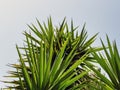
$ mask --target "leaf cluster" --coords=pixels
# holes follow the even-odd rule
[[[88,35],[84,25],[79,35],[78,30],[77,32],[78,27],[74,27],[72,19],[70,27],[67,23],[65,17],[61,24],[57,27],[53,25],[51,17],[47,20],[47,24],[44,22],[41,24],[38,19],[36,19],[38,26],[38,27],[33,24],[28,26],[30,30],[30,32],[26,32],[22,33],[26,36],[23,47],[18,47],[16,44],[16,48],[18,53],[19,59],[19,63],[17,64],[11,64],[10,66],[16,69],[16,71],[9,71],[10,76],[6,77],[17,78],[12,81],[3,81],[6,83],[10,83],[15,85],[13,86],[8,86],[8,88],[19,90],[120,90],[120,56],[115,42],[111,43],[108,36],[106,36],[108,45],[106,47],[102,40],[101,41],[102,47],[93,47],[92,45],[95,40],[98,33],[88,39]],[[105,71],[108,76],[108,77],[102,74],[99,70],[95,68],[96,66],[92,63],[96,63],[99,64],[104,71]]]

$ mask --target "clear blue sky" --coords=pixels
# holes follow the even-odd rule
[[[106,32],[108,34],[111,40],[112,40],[116,39],[118,44],[119,49],[120,47],[120,0],[0,0],[0,80],[4,80],[3,76],[8,74],[6,72],[12,68],[7,67],[6,65],[9,63],[16,63],[18,58],[15,46],[16,43],[22,45],[24,37],[22,34],[23,31],[28,29],[26,24],[35,23],[35,19],[36,17],[41,21],[45,21],[47,17],[49,17],[51,15],[55,24],[58,25],[59,22],[62,21],[65,16],[67,17],[67,21],[70,22],[71,18],[73,18],[75,25],[80,25],[79,31],[82,27],[85,22],[86,22],[86,28],[88,32],[89,35],[91,36],[98,32],[100,32],[98,38],[101,37],[102,37],[104,40]],[[4,87],[4,84],[0,82],[0,87]],[[98,43],[99,38],[96,42],[97,45]]]

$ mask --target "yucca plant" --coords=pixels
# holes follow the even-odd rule
[[[37,89],[46,90],[50,89],[53,90],[66,89],[70,89],[72,88],[77,89],[79,86],[79,89],[84,87],[84,89],[90,89],[90,86],[94,84],[97,89],[97,85],[93,82],[96,81],[96,77],[93,74],[92,79],[90,74],[86,74],[87,71],[88,73],[88,68],[84,68],[85,64],[84,61],[86,61],[86,60],[91,62],[92,60],[90,53],[94,51],[95,52],[101,50],[101,48],[93,48],[92,50],[89,48],[94,41],[97,35],[97,34],[92,37],[89,39],[87,39],[88,36],[84,26],[80,34],[75,30],[78,28],[73,26],[73,21],[71,21],[71,25],[70,29],[64,18],[63,22],[60,25],[59,27],[54,27],[52,23],[51,16],[48,20],[48,24],[43,23],[42,25],[37,19],[37,21],[39,28],[32,24],[32,26],[28,25],[30,29],[31,33],[23,32],[26,37],[25,43],[24,47],[17,47],[17,49],[20,59],[20,63],[18,64],[14,64],[10,65],[15,68],[16,68],[17,71],[10,71],[11,76],[9,77],[16,77],[20,79],[8,82],[8,83],[12,83],[16,85],[12,88],[20,89],[22,86],[23,88],[21,89],[33,90],[39,90]],[[26,53],[20,53],[20,49],[24,51]],[[86,85],[89,83],[93,84],[91,85]],[[67,72],[67,74],[63,75]],[[66,86],[63,85],[68,84]],[[71,69],[72,66],[72,71]],[[39,80],[41,79],[42,81]],[[70,82],[68,81],[71,80]],[[62,82],[62,87],[61,85]],[[66,83],[71,83],[69,84]]]
[[[115,40],[112,45],[111,43],[108,36],[106,36],[107,38],[107,42],[108,46],[106,47],[102,40],[101,41],[103,49],[104,49],[103,52],[95,53],[97,52],[92,53],[92,54],[94,58],[97,62],[102,68],[105,72],[106,75],[107,73],[107,76],[104,75],[99,72],[94,68],[93,68],[94,66],[89,63],[88,64],[89,67],[96,73],[100,80],[101,81],[105,83],[105,88],[106,86],[105,90],[120,90],[120,57],[117,47]]]

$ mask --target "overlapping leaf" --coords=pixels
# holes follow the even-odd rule
[[[37,19],[37,21],[39,28],[32,24],[33,25],[28,25],[28,26],[32,32],[31,33],[23,32],[26,37],[25,43],[24,47],[18,47],[17,45],[17,49],[19,57],[20,64],[12,64],[12,67],[16,68],[18,70],[10,72],[11,76],[11,77],[15,77],[19,79],[20,80],[10,81],[15,84],[16,84],[13,88],[19,89],[20,88],[30,90],[38,90],[38,89],[42,90],[46,90],[50,89],[51,90],[68,89],[77,88],[81,86],[81,85],[86,86],[85,82],[91,80],[88,74],[86,73],[88,72],[87,68],[78,68],[79,65],[85,65],[84,61],[87,60],[91,61],[89,54],[94,51],[98,51],[102,49],[100,48],[93,48],[92,50],[89,48],[93,42],[94,42],[97,35],[97,34],[92,37],[89,39],[87,39],[87,33],[85,29],[85,24],[79,35],[78,32],[75,32],[78,27],[74,27],[73,22],[72,20],[70,30],[67,23],[64,18],[63,22],[61,23],[59,27],[54,27],[52,23],[51,16],[48,20],[48,24],[43,23],[42,25]],[[84,82],[79,78],[86,78]],[[23,52],[25,53],[20,53],[21,50],[25,51]]]
[[[109,39],[107,35],[106,38],[107,36],[107,40],[108,48],[106,48],[106,47],[102,40],[101,39],[102,46],[104,50],[104,54],[94,52],[93,54],[95,61],[96,59],[98,64],[99,63],[100,65],[106,73],[108,76],[108,77],[105,76],[95,69],[93,67],[89,62],[88,66],[92,69],[93,69],[93,71],[97,74],[101,81],[103,81],[107,86],[108,87],[110,88],[108,89],[106,90],[109,90],[111,87],[111,89],[116,90],[114,89],[119,90],[120,88],[120,55],[119,55],[117,47],[115,42],[112,43],[114,44],[111,44]]]

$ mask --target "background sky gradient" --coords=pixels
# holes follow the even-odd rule
[[[91,36],[99,32],[99,34],[97,38],[101,37],[104,41],[105,40],[105,36],[107,33],[111,40],[116,40],[117,42],[118,47],[120,50],[120,0],[0,0],[0,80],[5,80],[4,75],[7,75],[7,71],[11,69],[10,67],[6,66],[10,63],[16,63],[18,58],[18,57],[15,46],[17,43],[19,46],[23,44],[23,41],[24,37],[22,33],[23,31],[28,30],[27,24],[36,23],[36,18],[37,18],[41,21],[46,21],[49,16],[51,15],[54,23],[56,25],[58,25],[60,21],[62,21],[65,16],[66,16],[68,22],[70,22],[71,18],[72,18],[76,26],[79,25],[79,30],[81,30],[81,29],[85,22],[86,22],[86,29],[88,32],[89,36]],[[5,86],[6,85],[1,82],[0,83],[0,88]],[[99,45],[99,39],[98,39],[97,40],[95,44],[95,45]]]

